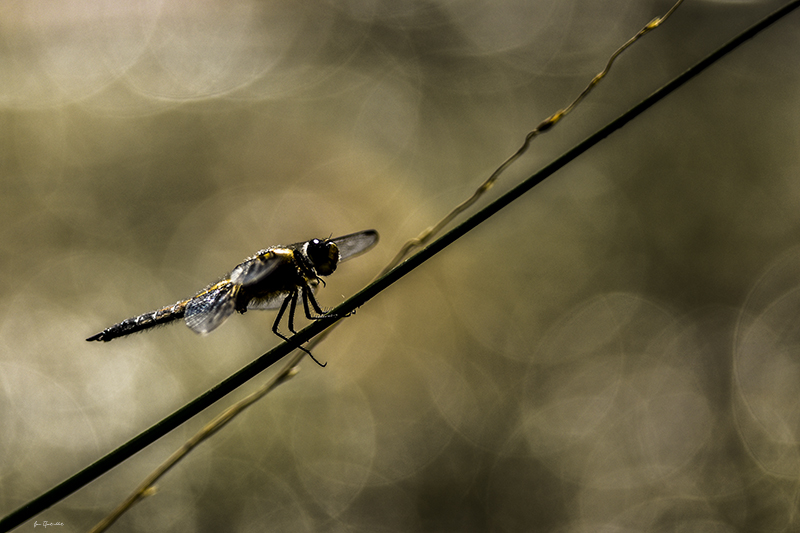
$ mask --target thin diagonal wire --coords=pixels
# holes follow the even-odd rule
[[[641,38],[664,23],[680,6],[684,0],[678,0],[664,15],[653,19],[611,54],[603,70],[599,72],[570,104],[545,119],[532,130],[527,133],[521,146],[498,167],[468,198],[456,206],[436,224],[426,229],[403,245],[389,264],[381,273],[385,273],[407,256],[412,250],[423,246],[446,227],[459,215],[468,209],[482,197],[495,183],[504,172],[523,155],[527,152],[533,140],[539,135],[549,130],[580,104],[610,71],[617,58]]]
[[[298,346],[306,342],[369,300],[489,218],[532,188],[617,130],[739,46],[800,6],[800,0],[793,0],[744,31],[591,136],[442,236],[335,308],[325,317],[315,321],[292,337],[261,356],[214,387],[97,461],[0,520],[0,533],[8,531],[70,495],[217,401],[285,356]]]
[[[238,414],[275,388],[295,375],[299,371],[299,367],[293,365],[271,377],[259,390],[233,405],[212,420],[200,431],[187,441],[143,480],[133,493],[126,498],[121,504],[95,526],[89,533],[98,533],[104,531],[137,502],[145,497],[154,488],[154,484],[159,478],[176,465],[178,461],[212,434],[219,430],[235,418]],[[298,350],[300,355],[294,357],[302,358],[305,354]]]

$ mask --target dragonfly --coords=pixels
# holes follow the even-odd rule
[[[235,312],[244,313],[249,310],[279,310],[271,330],[284,341],[289,339],[278,330],[281,320],[288,310],[287,326],[290,332],[295,333],[294,322],[298,301],[301,299],[306,318],[313,320],[326,316],[314,295],[317,287],[326,283],[320,276],[330,276],[340,263],[365,252],[377,243],[379,236],[375,230],[366,230],[335,238],[315,239],[283,246],[279,245],[261,250],[238,265],[221,280],[208,286],[193,297],[120,322],[86,339],[88,341],[108,341],[182,319],[189,328],[199,334],[206,334],[216,329]],[[322,366],[307,349],[299,347]]]

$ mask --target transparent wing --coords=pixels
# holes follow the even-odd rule
[[[360,254],[366,251],[377,243],[379,238],[377,231],[372,230],[363,231],[332,239],[330,240],[338,246],[340,256],[339,261],[343,261]]]
[[[247,306],[248,310],[272,310],[279,309],[285,299],[291,293],[285,291],[272,294],[264,298],[255,298],[251,299]],[[313,281],[308,283],[312,293],[316,293],[319,283],[317,282]]]
[[[245,261],[236,267],[231,273],[230,278],[233,283],[246,286],[262,280],[276,269],[283,258],[270,251],[263,251],[254,257]]]
[[[186,308],[184,320],[187,326],[197,333],[206,334],[220,326],[235,310],[235,297],[237,286],[229,281],[213,287],[200,293],[190,300]]]
[[[279,292],[264,298],[254,298],[249,301],[247,308],[250,310],[270,310],[279,309],[285,299],[290,293],[288,292]]]

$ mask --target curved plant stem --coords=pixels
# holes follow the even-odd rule
[[[417,236],[404,244],[383,272],[385,273],[410,253],[413,249],[423,246],[450,224],[456,217],[470,207],[491,188],[504,171],[526,153],[533,139],[542,133],[549,130],[576,107],[599,83],[608,73],[619,55],[646,34],[660,26],[681,4],[684,0],[678,0],[665,14],[652,20],[621,46],[611,55],[602,71],[597,74],[574,100],[566,107],[558,111],[543,121],[526,135],[523,143],[517,151],[506,159],[474,192],[471,196],[455,207],[435,225],[426,229]]]
[[[611,55],[603,70],[595,76],[583,91],[565,108],[552,115],[527,134],[521,147],[498,167],[476,190],[468,199],[458,205],[433,227],[427,229],[417,237],[407,242],[377,277],[383,276],[395,267],[412,249],[423,245],[449,225],[456,217],[474,204],[484,193],[490,189],[503,172],[527,151],[534,137],[551,128],[578,105],[607,74],[617,57],[640,38],[663,23],[680,5],[684,0],[678,0],[666,14],[651,21]],[[297,373],[298,369],[297,365],[306,354],[298,349],[276,375],[257,391],[236,403],[213,420],[175,452],[140,484],[128,498],[92,529],[90,533],[101,533],[137,502],[149,494],[153,493],[153,484],[165,473],[198,444],[218,431],[230,420],[281,383]],[[335,323],[313,339],[311,349],[322,341],[339,323]]]

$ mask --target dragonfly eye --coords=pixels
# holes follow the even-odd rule
[[[308,242],[306,253],[317,273],[317,274],[327,276],[331,274],[335,271],[339,258],[339,251],[337,245],[330,241],[320,241],[318,238]]]

